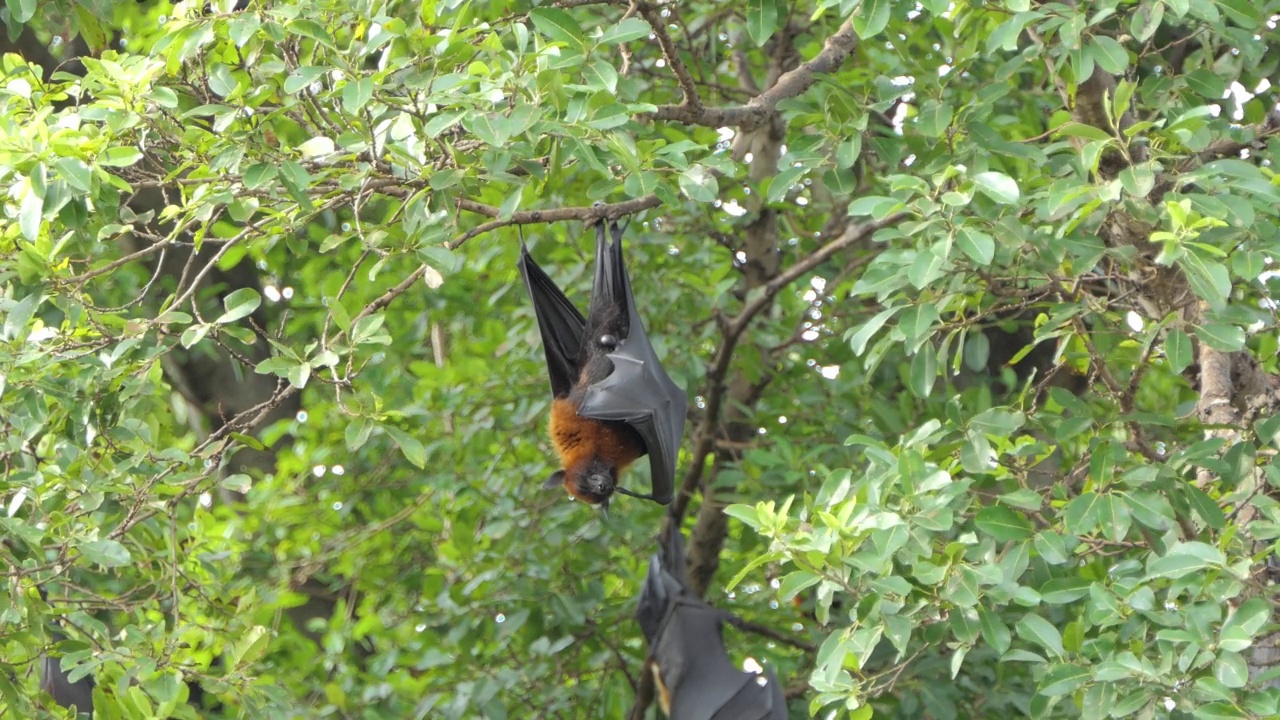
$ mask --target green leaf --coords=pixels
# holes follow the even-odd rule
[[[1093,492],[1086,492],[1071,500],[1064,509],[1063,518],[1066,529],[1069,533],[1076,535],[1085,535],[1093,531],[1098,522],[1099,505],[1101,501],[1099,495]]]
[[[1197,571],[1220,567],[1225,563],[1225,559],[1217,549],[1203,543],[1193,541],[1176,544],[1164,557],[1154,558],[1147,563],[1147,578],[1167,578],[1176,579]]]
[[[714,175],[701,165],[695,165],[682,173],[679,177],[679,186],[685,195],[696,202],[711,203],[717,199],[719,190],[717,181]]]
[[[990,408],[971,419],[970,424],[974,429],[991,435],[1002,436],[1010,436],[1025,424],[1026,420],[1025,414],[1019,411],[1012,411],[1001,408]]]
[[[467,113],[463,111],[443,111],[434,115],[424,124],[423,129],[426,134],[432,138],[438,137],[447,130],[461,122]]]
[[[1225,652],[1220,655],[1214,664],[1213,669],[1214,678],[1228,688],[1236,689],[1242,688],[1248,683],[1249,671],[1246,660],[1239,653],[1231,652]]]
[[[242,494],[247,493],[252,486],[252,480],[248,475],[241,473],[235,473],[226,477],[222,480],[221,485],[228,490]]]
[[[1218,76],[1210,69],[1201,67],[1185,75],[1184,78],[1187,85],[1192,91],[1204,98],[1213,101],[1221,100],[1226,90],[1227,82],[1224,78]]]
[[[606,29],[601,36],[600,43],[606,45],[621,44],[648,37],[652,31],[648,23],[637,17],[627,17],[617,24]]]
[[[740,504],[735,504],[725,507],[724,512],[727,515],[736,519],[753,528],[759,528],[761,524],[758,511],[754,505]]]
[[[931,99],[924,102],[921,107],[917,119],[917,125],[922,135],[929,137],[941,137],[952,123],[953,111],[950,104]]]
[[[891,317],[901,311],[904,307],[890,307],[881,311],[855,330],[850,333],[849,338],[850,347],[854,354],[860,356],[864,353],[867,344]]]
[[[79,544],[78,548],[88,560],[105,568],[121,567],[130,564],[132,560],[131,554],[122,544],[114,540],[106,539],[100,539]]]
[[[977,189],[997,203],[1006,204],[1014,204],[1018,202],[1020,195],[1017,183],[1009,176],[999,172],[983,172],[974,176],[973,180]]]
[[[334,141],[328,137],[322,136],[317,136],[309,139],[298,145],[297,149],[302,156],[306,158],[318,158],[327,156],[333,154],[336,149]]]
[[[931,304],[923,304],[910,307],[902,315],[899,321],[899,328],[906,337],[908,348],[914,348],[917,343],[927,339],[935,324],[939,322],[940,316],[936,307]]]
[[[262,188],[275,179],[278,173],[278,169],[274,164],[266,163],[257,163],[246,169],[243,178],[246,188],[250,190],[254,190]]]
[[[992,236],[980,230],[962,226],[957,230],[956,241],[960,249],[979,267],[986,267],[994,260],[995,241]]]
[[[1232,286],[1227,268],[1221,263],[1203,257],[1197,250],[1189,248],[1175,263],[1184,270],[1193,292],[1199,297],[1209,303],[1211,307],[1216,309],[1224,306],[1230,293]]]
[[[1113,75],[1123,75],[1127,68],[1129,63],[1129,57],[1127,52],[1119,42],[1109,36],[1098,35],[1091,38],[1089,49],[1096,64]]]
[[[6,6],[10,14],[10,19],[19,24],[23,24],[27,23],[34,17],[37,6],[37,0],[6,0]]]
[[[19,228],[24,238],[33,243],[38,239],[43,220],[43,198],[30,188],[24,195],[20,204],[19,213]]]
[[[208,332],[212,329],[213,325],[208,323],[201,323],[185,328],[180,337],[180,342],[183,348],[189,349],[198,343],[207,336]]]
[[[852,20],[854,30],[860,39],[866,40],[879,34],[885,29],[890,18],[892,0],[862,0]]]
[[[233,322],[248,316],[257,310],[261,303],[261,298],[256,289],[245,287],[236,290],[226,296],[223,300],[225,312],[215,320],[215,324],[223,324]]]
[[[781,171],[770,180],[766,197],[767,201],[771,204],[780,202],[785,198],[791,187],[797,184],[809,170],[803,165],[799,167],[789,167]]]
[[[931,343],[925,342],[914,356],[910,367],[909,384],[911,390],[917,397],[926,398],[930,395],[938,374],[938,363],[935,349]]]
[[[776,30],[778,25],[778,8],[775,0],[749,0],[745,10],[747,33],[757,47],[763,47]]]
[[[141,159],[143,155],[141,151],[134,147],[115,146],[107,149],[98,159],[98,165],[108,167],[128,167],[133,165]]]
[[[962,466],[967,472],[976,474],[990,472],[994,464],[991,452],[990,444],[985,434],[972,431],[966,435],[966,444],[962,447],[961,456]]]
[[[1137,198],[1144,198],[1152,191],[1155,181],[1155,176],[1149,163],[1128,166],[1121,171],[1118,178],[1124,190],[1131,196]]]
[[[571,14],[563,10],[552,7],[540,7],[530,10],[529,16],[536,28],[543,34],[555,41],[563,42],[572,46],[581,47],[584,43],[584,37],[580,26]]]
[[[1039,592],[1043,602],[1053,605],[1063,605],[1071,603],[1090,594],[1091,581],[1084,578],[1059,578],[1049,581],[1039,588]]]
[[[946,239],[936,242],[933,246],[918,253],[915,259],[907,270],[907,279],[916,289],[922,289],[943,276],[943,269],[946,264],[949,253],[950,244]]]
[[[1212,348],[1224,352],[1235,352],[1243,349],[1246,341],[1246,335],[1243,329],[1235,325],[1214,323],[1194,328],[1196,336]]]
[[[613,65],[601,58],[596,58],[586,65],[584,77],[588,86],[595,90],[602,90],[611,94],[617,92],[618,74]]]
[[[1011,632],[997,613],[984,605],[978,608],[983,640],[994,649],[999,655],[1003,655],[1011,645]]]
[[[1216,530],[1224,529],[1226,525],[1226,519],[1223,509],[1201,489],[1190,484],[1183,484],[1182,489],[1189,503],[1196,512],[1209,527]]]
[[[981,509],[975,517],[975,524],[977,528],[1000,542],[1016,541],[1030,537],[1034,531],[1030,522],[1022,514],[1004,506],[993,506]]]
[[[1069,694],[1082,686],[1092,678],[1092,672],[1088,667],[1072,664],[1059,664],[1051,668],[1040,681],[1038,692],[1043,695],[1051,697]]]
[[[785,600],[791,599],[805,589],[811,587],[821,581],[821,577],[813,573],[805,571],[796,571],[790,573],[783,578],[778,590],[779,597]]]
[[[1162,533],[1175,524],[1175,515],[1172,507],[1164,496],[1158,493],[1149,491],[1140,491],[1122,495],[1130,509],[1133,518],[1147,527]]]
[[[1164,11],[1164,3],[1154,2],[1156,3],[1143,3],[1135,9],[1130,19],[1130,31],[1138,42],[1145,43],[1152,38],[1162,23]]]
[[[1259,632],[1270,619],[1273,613],[1271,604],[1262,598],[1253,598],[1241,604],[1223,624],[1222,628],[1224,635],[1228,630],[1239,629],[1245,634],[1251,636]]]
[[[237,89],[237,83],[231,72],[231,69],[227,65],[220,63],[215,63],[210,68],[208,81],[210,89],[217,95],[224,98],[232,94]]]
[[[411,435],[391,425],[382,425],[383,429],[399,447],[407,460],[420,469],[425,467],[426,461],[426,453],[423,444]]]
[[[269,645],[270,635],[269,631],[263,626],[253,626],[234,643],[230,652],[229,665],[228,670],[233,672],[256,662],[265,652]]]
[[[372,97],[374,88],[373,78],[363,77],[353,82],[348,82],[343,89],[342,96],[343,108],[347,113],[356,114],[360,112]]]
[[[1059,630],[1047,620],[1037,615],[1026,614],[1022,617],[1016,626],[1018,637],[1033,643],[1046,650],[1054,657],[1061,657],[1065,654]]]
[[[1164,348],[1171,372],[1178,374],[1190,366],[1192,359],[1192,345],[1190,337],[1183,330],[1171,329],[1165,339]]]
[[[901,202],[892,198],[877,196],[869,196],[855,199],[850,204],[846,213],[850,216],[870,216],[874,219],[878,220],[882,219],[903,206]]]

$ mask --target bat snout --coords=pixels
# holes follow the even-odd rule
[[[614,469],[607,463],[595,458],[595,460],[571,474],[573,487],[570,491],[574,496],[593,505],[605,505],[614,493],[616,488],[616,475]]]
[[[607,498],[611,493],[613,488],[612,478],[607,473],[592,473],[583,478],[582,482],[583,488],[588,494],[605,497]]]

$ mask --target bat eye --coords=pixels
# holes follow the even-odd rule
[[[604,348],[611,350],[616,349],[618,342],[617,337],[611,334],[605,334],[599,337],[599,344]]]

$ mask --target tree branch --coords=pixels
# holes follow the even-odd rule
[[[850,226],[841,235],[813,253],[798,261],[764,285],[761,293],[747,303],[737,315],[725,322],[724,340],[708,372],[706,406],[699,429],[694,433],[695,443],[692,458],[684,477],[681,490],[677,495],[672,506],[674,517],[683,517],[703,472],[706,459],[715,448],[715,430],[726,393],[725,378],[738,343],[754,318],[767,308],[781,290],[832,257],[837,253],[870,236],[879,230],[897,223],[907,216],[903,213],[898,213],[872,223]]]
[[[680,106],[696,114],[704,112],[704,106],[692,76],[680,57],[661,17],[652,5],[645,3],[637,6],[639,14],[652,28],[662,50],[664,57],[676,76],[683,94],[683,100]]]
[[[661,206],[662,201],[653,194],[617,203],[593,205],[585,207],[564,207],[548,209],[516,212],[508,219],[490,229],[503,226],[548,223],[567,220],[579,220],[585,222],[590,222],[604,218],[615,218],[636,213]],[[461,197],[457,202],[458,209],[494,218],[500,218],[500,209]],[[471,237],[487,231],[475,228],[449,244],[455,247]]]
[[[824,47],[815,57],[783,75],[768,89],[744,105],[715,108],[696,108],[688,104],[688,94],[683,105],[663,105],[648,116],[654,119],[711,127],[734,126],[746,132],[760,127],[775,113],[777,105],[783,100],[801,95],[814,83],[818,74],[831,72],[839,68],[857,47],[857,36],[853,29],[851,21],[847,21],[825,42]]]

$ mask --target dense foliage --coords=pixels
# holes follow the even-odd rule
[[[74,681],[93,676],[95,717],[637,718],[646,713],[645,646],[630,614],[665,508],[619,497],[607,517],[539,487],[554,467],[543,419],[550,403],[532,313],[515,270],[518,226],[544,266],[581,303],[591,279],[591,219],[630,216],[627,253],[645,326],[692,403],[674,517],[689,534],[690,574],[700,593],[747,621],[727,644],[779,671],[796,717],[1275,717],[1280,714],[1273,581],[1279,525],[1280,376],[1276,304],[1280,201],[1280,0],[921,1],[860,0],[441,2],[8,0],[0,12],[0,181],[5,191],[0,243],[0,547],[7,582],[0,596],[0,716],[66,716],[38,689],[44,656]]]

